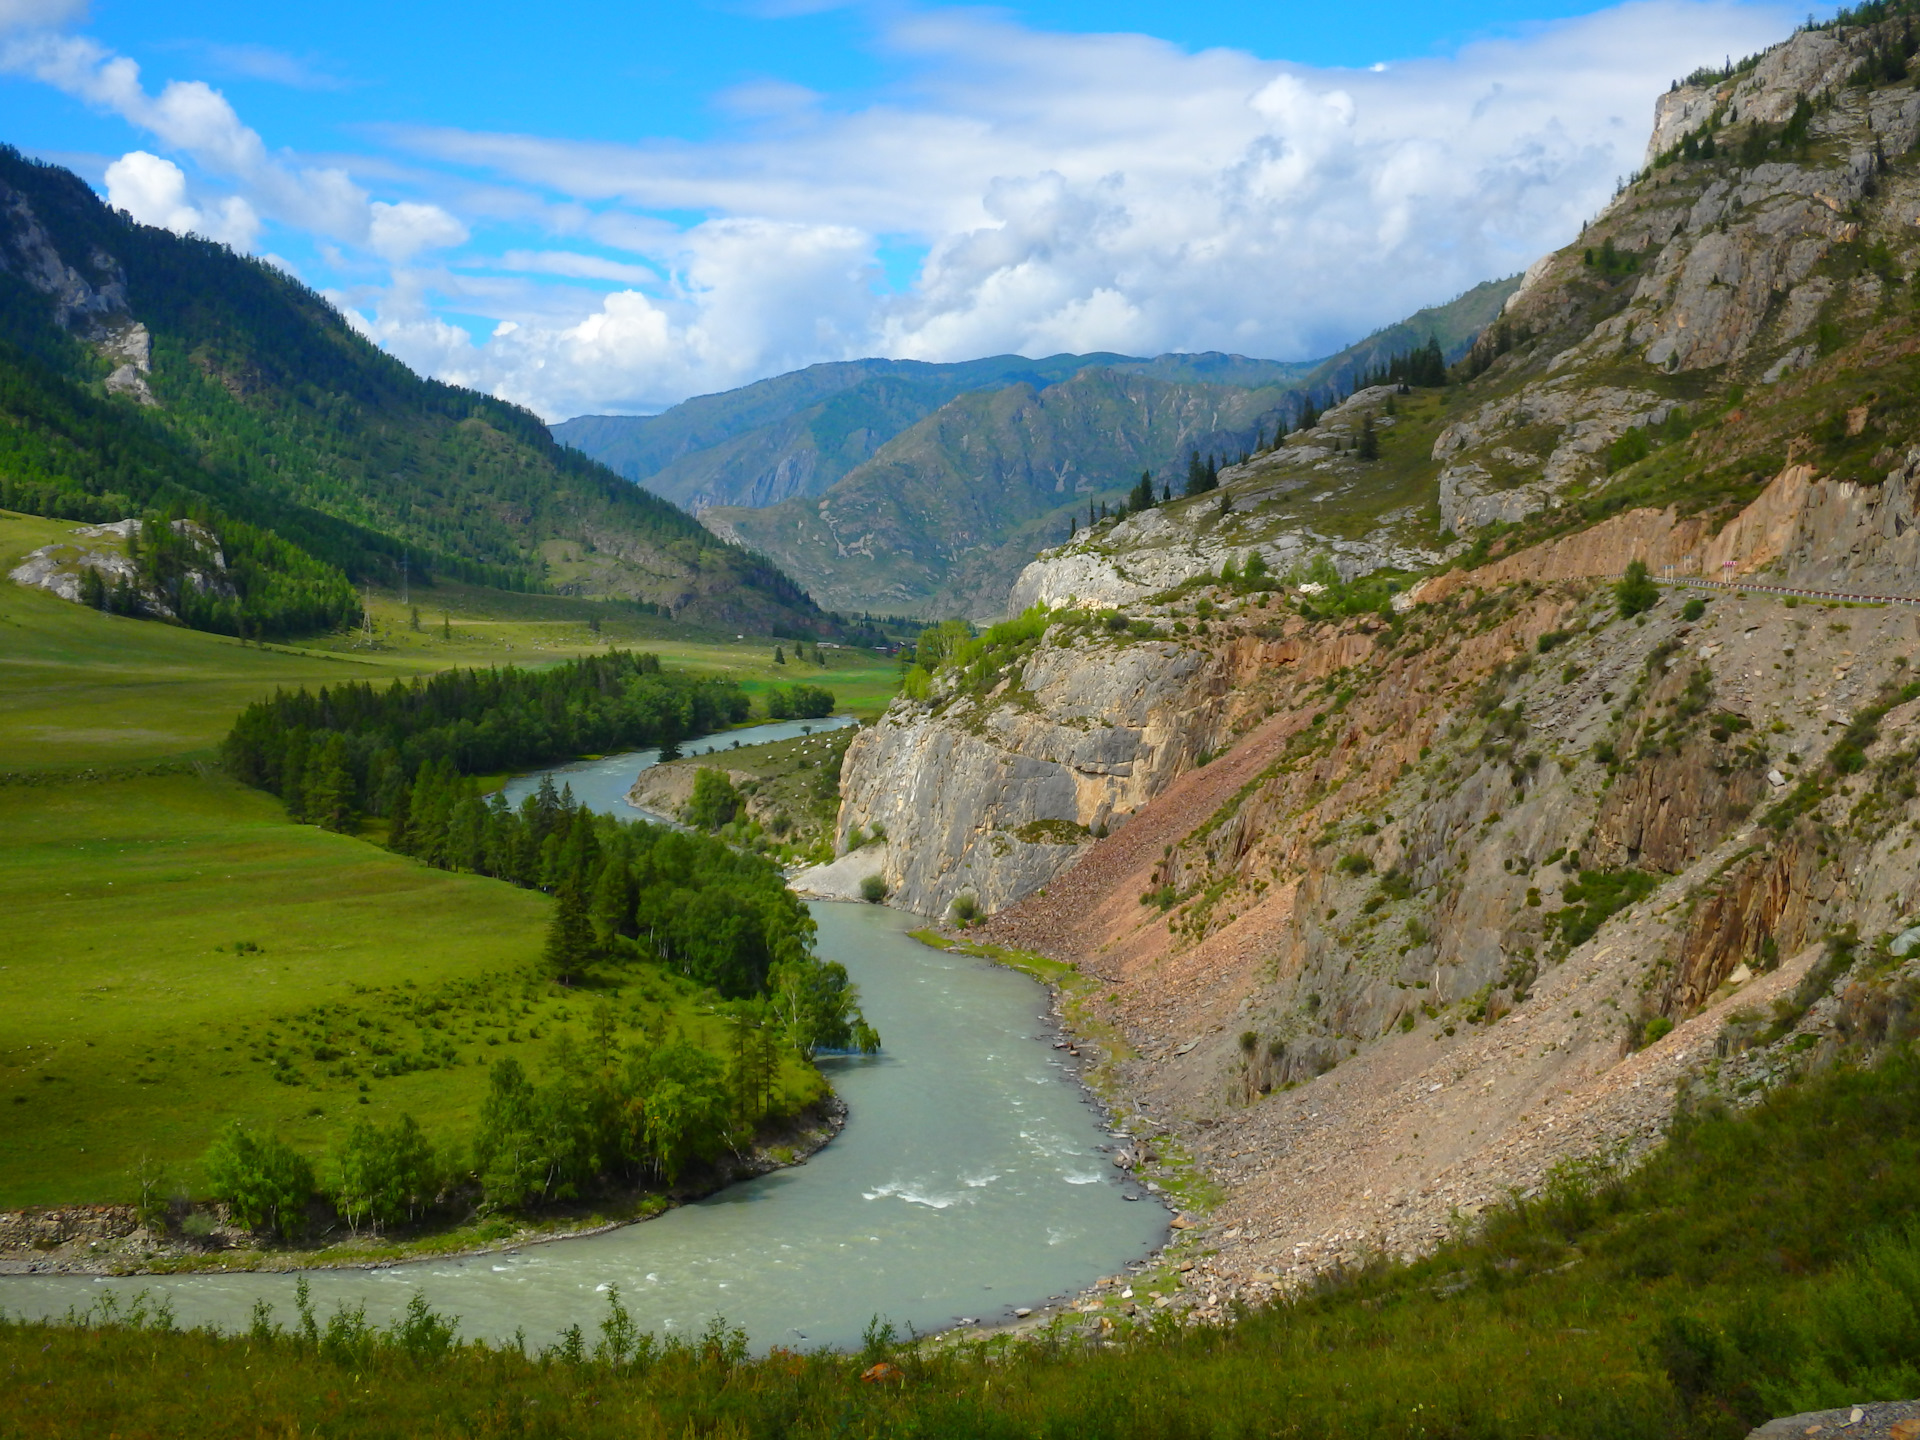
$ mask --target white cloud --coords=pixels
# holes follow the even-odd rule
[[[85,19],[88,8],[87,0],[0,0],[0,31],[64,28]]]
[[[480,263],[510,271],[635,284],[646,284],[659,280],[659,273],[651,267],[576,252],[509,250],[495,260]]]
[[[1350,70],[1313,69],[1223,48],[1193,53],[1148,36],[1044,33],[985,9],[899,9],[881,23],[894,84],[857,105],[766,78],[714,97],[737,124],[709,140],[626,142],[414,128],[384,131],[390,152],[355,166],[423,197],[374,200],[343,167],[272,152],[214,88],[188,80],[147,93],[134,63],[84,38],[27,32],[0,39],[0,68],[33,76],[127,119],[268,222],[307,231],[317,254],[360,287],[339,295],[359,325],[413,365],[559,414],[651,407],[817,361],[876,353],[947,360],[1003,351],[1225,349],[1286,359],[1315,356],[1569,241],[1641,157],[1655,98],[1674,74],[1784,38],[1796,17],[1780,5],[1719,0],[1631,0],[1445,56]],[[173,228],[242,223],[196,195],[199,177],[141,150],[109,185]],[[876,263],[880,254],[924,256],[910,285],[889,291]],[[433,266],[431,253],[463,246],[458,262]]]
[[[259,218],[245,199],[237,196],[225,197],[209,208],[190,204],[186,175],[176,163],[137,149],[106,166],[105,178],[109,203],[128,212],[135,220],[183,234],[197,234],[243,250],[251,248],[259,231]]]
[[[462,372],[551,414],[615,405],[652,406],[788,364],[871,353],[946,360],[999,351],[1222,349],[1291,358],[1314,356],[1487,278],[1512,273],[1574,235],[1641,155],[1654,101],[1673,73],[1784,37],[1792,17],[1780,7],[1636,0],[1615,8],[1433,59],[1348,71],[1315,70],[1221,49],[1193,54],[1144,35],[1047,35],[980,11],[926,11],[898,21],[887,39],[917,79],[862,110],[778,121],[780,91],[749,89],[752,132],[709,142],[624,145],[442,130],[395,132],[401,148],[597,208],[594,237],[672,266],[675,279],[630,313],[556,325],[530,321],[472,354]],[[884,240],[925,246],[926,261],[906,294],[878,294],[863,266]],[[717,217],[681,235],[644,212],[691,209]]]
[[[393,203],[373,201],[370,208],[371,215],[368,231],[368,245],[375,253],[392,262],[398,263],[410,260],[424,250],[446,248],[464,243],[469,237],[466,226],[437,206],[408,201]]]
[[[371,200],[342,167],[302,165],[270,154],[260,135],[242,122],[223,95],[201,81],[172,81],[154,96],[141,85],[139,65],[86,37],[42,33],[22,36],[0,44],[0,71],[29,75],[147,131],[168,148],[189,156],[199,168],[235,185],[255,213],[326,238],[367,246],[388,259],[407,259],[422,249],[463,242],[467,233],[461,222],[437,207],[410,202],[391,205]]]

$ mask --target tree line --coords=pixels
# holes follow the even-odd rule
[[[733,681],[663,672],[654,654],[613,651],[538,671],[507,667],[457,669],[380,688],[364,681],[310,691],[281,692],[244,710],[222,746],[226,764],[242,781],[281,796],[293,818],[345,830],[359,814],[391,818],[423,770],[444,759],[454,775],[495,774],[560,758],[676,742],[747,719],[751,700]]]

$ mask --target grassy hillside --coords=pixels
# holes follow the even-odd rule
[[[1436,339],[1449,363],[1466,354],[1482,330],[1497,320],[1508,298],[1519,288],[1520,276],[1500,280],[1483,282],[1443,305],[1428,307],[1376,332],[1311,367],[1300,379],[1301,388],[1320,397],[1349,389],[1359,374]]]
[[[594,593],[625,595],[712,620],[821,623],[806,597],[770,566],[723,544],[688,516],[553,440],[534,415],[484,395],[420,378],[361,336],[330,304],[278,269],[201,240],[137,224],[108,208],[72,173],[0,149],[0,185],[12,200],[0,244],[13,258],[0,271],[0,412],[9,422],[0,505],[96,521],[152,510],[217,518],[223,532],[243,523],[268,531],[357,579],[397,580],[404,554],[418,583],[442,575],[512,588],[540,588],[550,579],[545,544],[567,541],[599,558],[573,583]]]

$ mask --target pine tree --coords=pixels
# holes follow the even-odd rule
[[[782,646],[776,645],[773,658],[773,663],[783,666],[786,662]]]
[[[1196,450],[1190,450],[1184,494],[1189,497],[1201,494],[1210,488],[1207,482],[1207,467],[1201,460]]]
[[[594,933],[587,907],[577,886],[567,882],[556,891],[556,906],[549,924],[543,958],[550,973],[562,984],[570,984],[594,955]]]
[[[1379,459],[1379,444],[1371,412],[1363,416],[1361,431],[1357,447],[1359,458],[1364,461],[1373,461]]]

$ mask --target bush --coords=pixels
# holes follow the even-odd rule
[[[1682,617],[1685,621],[1692,622],[1697,621],[1704,616],[1708,603],[1702,598],[1697,596],[1689,599],[1685,604],[1682,610]]]
[[[1561,938],[1569,948],[1578,946],[1597,932],[1607,919],[1643,898],[1659,885],[1661,877],[1650,872],[1634,869],[1581,871],[1580,876],[1563,887],[1562,894],[1569,907],[1551,913],[1547,918],[1548,927],[1558,927]],[[1569,869],[1575,863],[1570,856]]]
[[[1631,617],[1651,609],[1659,602],[1658,586],[1650,579],[1645,562],[1634,560],[1628,565],[1624,578],[1615,585],[1615,595],[1619,612],[1622,617]]]
[[[309,1161],[276,1136],[258,1134],[236,1120],[207,1153],[204,1166],[213,1197],[230,1205],[237,1220],[252,1230],[268,1225],[286,1237],[304,1227],[304,1213],[315,1189],[314,1171]]]
[[[1353,852],[1341,857],[1336,865],[1336,869],[1343,874],[1357,876],[1370,873],[1373,868],[1373,864],[1370,858],[1360,852]]]
[[[697,770],[692,794],[687,807],[688,822],[699,829],[714,830],[733,821],[743,810],[742,798],[725,772],[718,769],[702,767]]]
[[[336,1208],[353,1223],[369,1218],[379,1225],[414,1216],[432,1201],[440,1188],[440,1169],[431,1143],[411,1115],[402,1115],[389,1129],[363,1119],[354,1123],[336,1161],[339,1178],[335,1190]]]
[[[880,904],[887,898],[888,890],[884,878],[878,874],[870,874],[860,881],[860,891],[862,899],[868,904]]]
[[[981,918],[982,913],[976,897],[970,892],[963,892],[954,898],[950,906],[950,913],[957,924],[962,928],[966,928]]]

